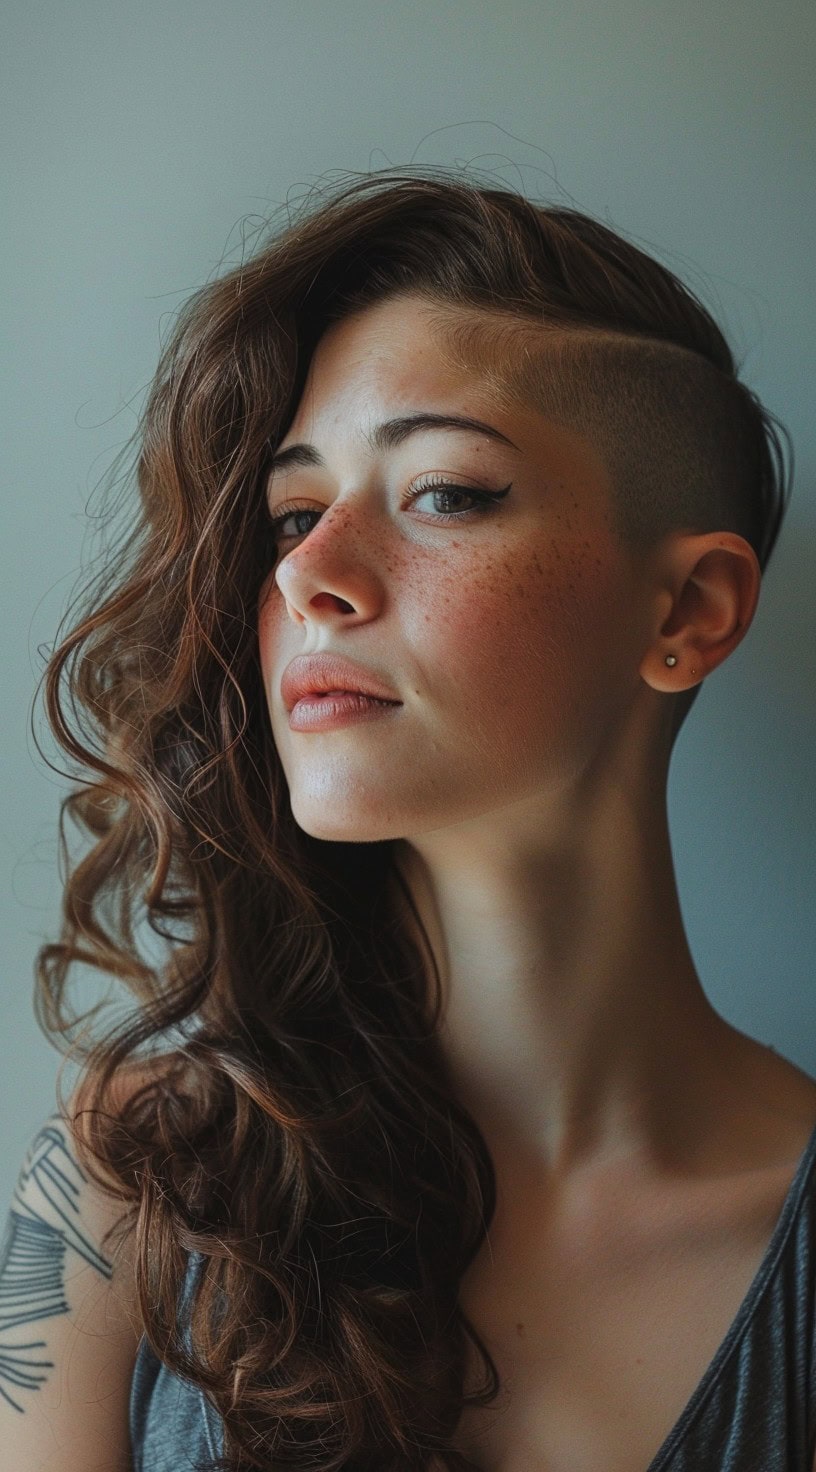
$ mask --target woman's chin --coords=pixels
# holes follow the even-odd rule
[[[331,842],[369,843],[402,837],[402,824],[398,828],[392,817],[390,821],[385,819],[383,813],[367,813],[358,806],[352,813],[339,808],[333,813],[325,802],[318,807],[309,802],[301,804],[293,801],[291,805],[292,815],[298,826],[311,837]]]

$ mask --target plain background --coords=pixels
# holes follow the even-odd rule
[[[790,428],[797,456],[794,494],[752,627],[740,647],[705,685],[674,754],[668,795],[678,881],[690,945],[712,1002],[729,1019],[816,1076],[816,944],[814,827],[816,667],[816,434],[813,429],[815,12],[807,0],[578,0],[390,0],[264,0],[42,1],[6,9],[2,133],[9,195],[4,230],[8,354],[4,380],[2,577],[3,723],[1,838],[3,939],[0,1194],[9,1194],[27,1139],[52,1108],[58,1055],[43,1039],[32,1016],[33,960],[39,943],[56,935],[60,894],[56,820],[64,783],[37,755],[28,721],[35,686],[88,547],[96,487],[129,437],[172,316],[190,292],[234,262],[277,207],[338,174],[397,165],[452,165],[490,173],[497,183],[596,214],[664,261],[701,296],[728,333],[749,383]],[[38,710],[33,729],[58,761]]]

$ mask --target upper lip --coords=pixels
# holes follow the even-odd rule
[[[289,712],[301,698],[311,693],[341,690],[369,695],[379,699],[401,703],[391,690],[372,672],[346,657],[329,652],[308,655],[300,655],[291,660],[284,670],[281,681],[281,695]]]

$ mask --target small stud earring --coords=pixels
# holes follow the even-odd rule
[[[676,665],[677,659],[675,655],[670,654],[665,657],[665,663],[670,666]]]

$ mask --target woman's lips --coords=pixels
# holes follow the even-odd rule
[[[287,665],[282,674],[280,688],[281,696],[288,712],[301,699],[326,692],[334,694],[361,693],[375,699],[400,703],[387,682],[375,671],[343,655],[328,650],[317,653],[295,656]]]
[[[398,708],[401,702],[387,701],[356,692],[339,690],[327,692],[311,692],[298,700],[289,713],[289,729],[303,731],[328,730],[353,722],[374,719]]]

